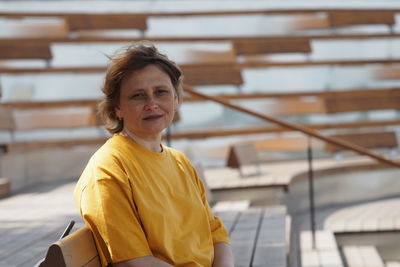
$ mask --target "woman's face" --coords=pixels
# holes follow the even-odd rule
[[[161,132],[171,124],[175,113],[179,105],[178,101],[178,97],[172,84],[170,78],[162,69],[155,65],[149,65],[142,69],[134,71],[122,81],[119,102],[119,107],[116,108],[116,115],[124,120],[124,128],[133,133],[140,138],[149,139],[157,138],[161,136]]]

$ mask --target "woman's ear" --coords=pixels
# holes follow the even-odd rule
[[[123,118],[121,112],[121,111],[117,106],[115,109],[115,112],[117,119],[121,120]]]

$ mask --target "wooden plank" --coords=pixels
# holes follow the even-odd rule
[[[397,208],[399,204],[399,199],[390,199],[386,200],[378,201],[342,209],[330,215],[325,221],[325,228],[329,229],[335,232],[370,232],[389,231],[398,230],[400,226],[396,224],[396,220],[400,215],[400,213]],[[390,221],[390,224],[387,224],[386,221]]]
[[[15,124],[11,109],[7,107],[0,106],[0,130],[12,130],[15,128]]]
[[[211,129],[207,128],[192,130],[181,131],[172,133],[171,136],[174,139],[197,139],[215,137],[221,137],[237,135],[255,134],[268,133],[273,133],[290,132],[293,130],[286,128],[282,127],[268,126],[258,126],[250,127],[250,126],[245,128],[229,129],[225,129],[221,128],[217,129]],[[394,125],[400,125],[400,120],[386,120],[384,121],[363,121],[327,124],[329,123],[321,124],[314,124],[304,125],[309,128],[315,130],[338,129],[342,129],[378,127]]]
[[[302,231],[300,234],[300,242],[301,256],[302,266],[306,267],[317,266],[343,266],[343,265],[333,233],[328,231],[316,231],[315,236],[315,247],[313,247],[312,242],[312,233],[309,231]]]
[[[190,68],[186,68],[182,66],[184,77],[184,83],[195,86],[198,85],[242,85],[244,81],[243,80],[242,75],[240,69],[236,68],[220,66],[210,66],[206,68],[196,68],[198,69]]]
[[[230,233],[233,231],[233,227],[234,227],[237,221],[240,216],[240,212],[238,211],[215,211],[214,214],[215,216],[220,217],[223,221],[223,222],[229,233]]]
[[[329,22],[332,27],[339,27],[355,25],[381,24],[390,26],[395,24],[395,12],[391,12],[387,10],[383,11],[370,10],[354,11],[355,10],[349,11],[344,10],[342,11],[334,11],[328,12]]]
[[[281,116],[284,115],[296,115],[326,113],[325,102],[322,98],[296,98],[287,98],[278,100],[274,102],[268,103],[265,106],[265,110],[268,114]]]
[[[23,101],[1,102],[0,104],[0,108],[5,107],[3,108],[18,109],[33,109],[48,108],[75,107],[90,107],[95,108],[99,102],[99,100],[65,100],[63,101]]]
[[[346,60],[330,60],[308,61],[275,62],[267,61],[259,61],[259,60],[240,62],[233,64],[227,64],[223,63],[219,64],[212,63],[206,64],[185,64],[181,65],[185,75],[191,79],[188,80],[202,81],[197,84],[207,85],[205,84],[232,84],[226,81],[227,77],[218,78],[219,75],[226,76],[230,75],[239,76],[240,69],[258,69],[276,67],[294,67],[317,66],[335,65],[342,66],[359,66],[373,64],[400,64],[400,59],[394,59],[386,58],[388,59]],[[62,67],[40,68],[8,68],[2,67],[0,69],[0,73],[20,74],[31,73],[66,73],[70,72],[93,73],[102,73],[106,71],[106,67]],[[242,84],[243,82],[242,77],[236,79],[235,84]],[[211,82],[203,81],[202,76],[206,76],[210,78]],[[219,72],[219,74],[212,74],[215,72]],[[186,82],[190,84],[194,83]]]
[[[0,24],[0,36],[1,44],[17,45],[25,45],[46,44],[50,45],[50,42],[47,40],[69,39],[69,32],[65,23],[64,19],[60,18],[42,19],[38,18],[34,19],[30,18],[29,19],[15,20],[8,21],[7,19],[2,21],[2,24]],[[15,40],[11,42],[9,41],[3,42],[3,40]],[[26,42],[21,42],[21,41],[29,40]],[[29,39],[35,40],[30,42]]]
[[[276,137],[272,137],[267,139],[257,140],[252,142],[254,147],[259,151],[266,150],[293,151],[305,151],[308,146],[308,141],[306,136],[300,137],[294,137],[278,136]],[[317,140],[313,140],[312,145],[313,149],[320,149],[324,147],[323,142],[318,142]]]
[[[322,99],[327,97],[346,96],[350,96],[350,97],[380,94],[397,94],[400,90],[397,88],[375,88],[367,89],[359,88],[359,89],[340,91],[307,91],[284,93],[275,92],[269,93],[243,93],[218,95],[216,96],[230,100],[242,100],[268,98],[275,98],[276,100],[287,99],[287,101],[283,102],[289,109],[292,104],[297,104],[299,103],[304,106],[304,113],[325,113],[325,107],[319,99]],[[92,106],[94,107],[98,104],[99,100],[66,100],[62,101],[56,100],[58,101],[23,101],[1,102],[0,106],[13,108],[24,109],[48,107],[77,106]],[[183,102],[189,102],[206,101],[205,99],[195,96],[183,96]],[[314,97],[319,100],[314,101],[304,100],[299,101],[296,99],[305,97]],[[191,87],[184,83],[183,87]],[[306,107],[307,103],[311,103],[310,107]],[[278,104],[274,104],[278,109],[277,114],[279,110]],[[306,111],[306,109],[310,109],[310,111]]]
[[[387,66],[377,69],[374,73],[374,78],[381,79],[400,79],[400,69],[399,67],[391,66]]]
[[[231,47],[225,50],[218,50],[216,51],[203,49],[199,49],[191,48],[189,45],[187,49],[182,49],[174,58],[175,62],[179,63],[179,65],[202,64],[214,64],[218,65],[223,64],[236,64],[236,54],[235,50]]]
[[[48,60],[52,58],[52,56],[49,44],[33,43],[23,43],[10,45],[10,44],[0,44],[0,59],[43,59]]]
[[[0,177],[0,199],[4,197],[6,197],[11,193],[11,189],[10,180],[6,178],[2,177]]]
[[[96,112],[90,107],[68,107],[66,108],[50,108],[27,110],[18,110],[14,111],[15,130],[27,130],[49,128],[73,128],[82,127],[99,126],[98,121],[96,116]]]
[[[26,152],[32,150],[42,149],[59,148],[69,148],[77,146],[96,146],[100,147],[109,137],[98,137],[96,138],[83,138],[79,139],[61,140],[42,141],[28,142],[21,142],[8,144],[4,144],[6,152]]]
[[[353,111],[364,111],[384,109],[400,109],[400,91],[393,91],[391,92],[387,92],[381,93],[377,92],[362,96],[358,96],[348,97],[345,96],[341,97],[340,96],[334,97],[326,97],[325,100],[326,112],[329,113],[350,112]]]
[[[256,246],[255,251],[253,258],[252,266],[287,266],[286,257],[286,208],[282,206],[279,207],[273,207],[265,209],[260,227]]]
[[[289,18],[287,22],[286,23],[286,27],[291,30],[301,30],[322,29],[326,29],[330,28],[330,25],[329,20],[326,14],[302,14],[304,15],[300,15],[293,17]]]
[[[391,131],[392,132],[373,132],[357,133],[347,134],[335,135],[331,135],[331,137],[342,139],[366,148],[397,148],[398,144],[397,140],[396,133]],[[331,153],[346,150],[342,148],[326,142],[325,147],[326,151]]]
[[[372,246],[344,246],[343,249],[344,255],[346,259],[347,263],[349,267],[361,267],[365,266],[366,267],[370,266],[377,267],[384,267],[385,265],[376,248]]]
[[[235,50],[238,55],[255,55],[260,54],[283,53],[310,53],[311,49],[310,40],[304,39],[299,39],[292,41],[288,41],[285,37],[280,39],[268,40],[263,39],[259,40],[234,40],[233,45]]]
[[[64,16],[66,19],[67,24],[70,30],[87,30],[110,29],[137,29],[143,31],[147,29],[147,15],[139,14],[69,14]]]
[[[262,214],[262,209],[249,209],[249,210],[241,212],[241,215],[234,228],[230,236],[231,242],[231,246],[235,260],[235,266],[250,266],[256,238],[257,234],[258,225],[260,221]]]
[[[400,12],[400,9],[392,8],[388,9],[382,8],[364,9],[366,8],[339,8],[341,9],[333,8],[289,8],[281,9],[283,8],[276,9],[272,8],[268,9],[239,9],[235,10],[227,8],[226,10],[215,10],[189,11],[161,11],[139,12],[119,12],[112,13],[114,14],[123,16],[128,15],[135,15],[154,16],[165,17],[188,16],[210,16],[233,15],[265,14],[312,14],[324,12],[355,12],[370,11],[384,13],[384,12],[391,13],[396,13]],[[64,16],[68,14],[79,15],[84,15],[81,13],[67,12],[29,12],[1,11],[0,16],[15,18],[30,17],[55,17]]]
[[[79,36],[75,38],[65,37],[63,35],[57,36],[52,36],[34,37],[29,35],[25,35],[17,38],[1,38],[0,43],[9,44],[15,44],[20,43],[21,39],[22,39],[28,43],[129,43],[143,40],[143,37],[103,37]],[[325,34],[301,36],[284,36],[285,39],[289,42],[295,42],[302,39],[313,40],[355,40],[399,38],[400,37],[400,33],[371,33],[369,34]],[[247,40],[249,41],[254,40],[272,40],[282,39],[283,37],[269,36],[246,37],[234,36],[184,36],[180,37],[147,37],[146,40],[154,42],[186,42],[209,41],[233,41],[238,40],[242,41]]]

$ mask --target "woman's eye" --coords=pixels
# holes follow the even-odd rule
[[[141,93],[138,93],[134,94],[130,97],[133,99],[141,99],[145,98],[145,94]]]
[[[161,90],[157,90],[156,93],[159,95],[163,95],[169,92],[166,90],[159,89]]]

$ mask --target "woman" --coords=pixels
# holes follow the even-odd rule
[[[193,167],[182,153],[161,144],[162,131],[171,124],[180,103],[181,72],[177,66],[165,56],[159,53],[153,45],[148,43],[137,43],[112,59],[112,63],[107,72],[103,92],[105,96],[99,107],[99,112],[105,120],[107,130],[114,135],[91,157],[75,188],[74,197],[83,218],[92,231],[101,257],[102,265],[123,266],[233,266],[233,259],[227,232],[220,219],[213,216],[205,196],[205,190]]]

